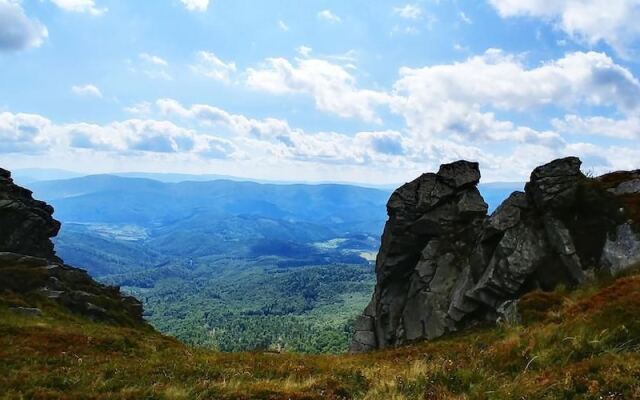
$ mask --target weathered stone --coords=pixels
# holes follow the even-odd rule
[[[53,208],[45,203],[34,199],[30,191],[14,184],[9,171],[0,168],[0,252],[11,252],[60,261],[56,256],[50,238],[56,235],[60,228],[60,223],[52,218]]]
[[[463,161],[459,161],[448,164],[443,164],[440,168],[437,175],[446,183],[455,188],[460,188],[466,185],[471,185],[476,186],[479,182],[481,177],[478,163]]]
[[[625,267],[632,265],[640,265],[640,235],[634,231],[629,223],[619,225],[614,235],[608,238],[605,244],[602,255],[602,266],[608,270],[613,276],[618,275],[625,270]]]
[[[634,194],[640,194],[640,178],[627,181],[623,182],[615,188],[613,189],[613,193],[617,195]]]
[[[624,205],[637,194],[640,171],[615,173],[601,178],[589,179],[580,172],[581,161],[573,156],[553,161],[534,170],[524,192],[513,192],[489,218],[486,205],[476,188],[480,175],[477,164],[464,161],[443,165],[437,174],[425,174],[395,191],[388,204],[389,220],[386,224],[376,265],[377,283],[371,302],[357,324],[351,351],[363,351],[397,345],[420,339],[431,339],[483,322],[518,323],[517,300],[522,294],[535,289],[551,290],[560,284],[571,287],[597,276],[595,269],[603,268],[615,275],[640,262],[640,236],[632,222],[621,222],[621,217],[635,215]]]

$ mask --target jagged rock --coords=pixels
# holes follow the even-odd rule
[[[358,320],[351,351],[357,352],[397,345],[420,339],[431,339],[481,323],[501,321],[511,323],[517,320],[517,298],[534,289],[551,290],[560,284],[573,287],[596,275],[595,270],[618,274],[640,260],[640,171],[614,173],[593,179],[587,178],[580,170],[581,161],[574,156],[553,161],[534,170],[523,192],[513,192],[491,216],[486,215],[487,207],[476,187],[481,176],[477,164],[463,161],[443,165],[437,174],[426,174],[394,191],[388,203],[389,219],[385,227],[376,264],[377,284],[369,306]]]
[[[478,164],[462,161],[442,166],[437,174],[425,174],[413,181],[404,185],[393,193],[387,205],[389,220],[386,225],[376,263],[378,283],[371,304],[364,313],[369,329],[357,329],[351,351],[358,351],[398,344],[406,341],[424,337],[437,337],[448,329],[447,310],[449,306],[448,301],[461,268],[460,260],[465,259],[473,248],[467,245],[477,234],[486,215],[487,207],[476,186],[480,179]],[[359,319],[360,328],[366,325]]]
[[[42,201],[34,200],[30,191],[14,184],[9,171],[0,168],[0,251],[24,254],[56,261],[61,261],[55,254],[50,238],[57,235],[61,224],[52,217],[53,208]]]
[[[55,255],[53,244],[50,238],[56,235],[61,224],[52,217],[53,208],[43,202],[34,200],[31,192],[14,184],[8,171],[0,168],[0,293],[8,291],[25,296],[25,299],[42,298],[57,302],[72,311],[96,319],[123,324],[142,324],[142,305],[138,300],[121,294],[119,288],[102,285],[93,280],[85,271],[64,264],[62,260]]]

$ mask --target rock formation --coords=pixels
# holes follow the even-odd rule
[[[14,184],[8,171],[0,168],[0,293],[5,292],[17,293],[37,304],[39,299],[48,299],[63,305],[72,311],[97,319],[122,324],[136,324],[142,322],[142,304],[132,297],[123,296],[118,288],[105,286],[94,281],[85,271],[65,265],[55,254],[54,247],[50,239],[57,234],[61,224],[53,218],[53,208],[45,203],[33,199],[30,191]],[[37,310],[18,306],[18,310]]]
[[[53,208],[45,203],[32,198],[32,192],[14,184],[9,171],[0,168],[0,251],[12,252],[50,259],[56,261],[61,261],[55,255],[53,243],[49,239],[57,235],[60,228],[60,223],[52,218]]]
[[[490,216],[486,215],[487,207],[477,188],[480,177],[478,164],[463,161],[442,165],[438,173],[425,174],[395,191],[388,202],[388,218],[376,264],[377,284],[371,302],[356,322],[351,351],[357,352],[397,345],[421,339],[431,339],[481,323],[492,322],[504,317],[504,310],[512,308],[513,300],[534,289],[551,290],[561,283],[571,288],[601,273],[615,275],[640,261],[640,171],[615,173],[588,179],[580,170],[581,161],[573,156],[551,162],[534,170],[524,192],[515,192]]]

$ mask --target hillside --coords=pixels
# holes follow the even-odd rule
[[[640,395],[640,276],[628,276],[615,281],[586,286],[575,292],[531,293],[522,300],[523,325],[479,328],[443,339],[360,355],[322,356],[264,353],[217,353],[187,346],[148,329],[124,327],[96,322],[71,314],[60,306],[40,298],[3,294],[0,301],[0,399],[61,399],[306,399],[523,399],[633,399]],[[18,304],[22,306],[38,306],[44,313],[40,316],[24,316],[8,309]]]
[[[345,352],[350,341],[352,320],[366,302],[373,285],[372,259],[378,246],[378,235],[385,218],[384,205],[389,193],[379,190],[343,185],[281,185],[228,181],[166,183],[149,179],[99,175],[64,180],[35,182],[31,185],[37,196],[48,201],[63,224],[55,243],[57,251],[67,262],[87,269],[92,276],[105,283],[117,285],[144,302],[146,319],[157,328],[186,342],[225,351],[277,348],[306,352]]]

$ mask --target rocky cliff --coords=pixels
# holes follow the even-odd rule
[[[84,271],[64,264],[62,260],[55,255],[54,246],[50,238],[55,236],[60,228],[60,223],[53,218],[53,208],[42,201],[34,200],[30,191],[14,184],[8,171],[0,168],[0,293],[17,294],[21,300],[14,306],[17,311],[39,312],[37,308],[23,306],[28,305],[39,305],[44,301],[54,301],[77,313],[96,319],[123,324],[136,324],[142,322],[142,307],[140,302],[131,297],[123,296],[118,288],[110,287],[97,283]]]
[[[59,261],[61,260],[56,257],[53,244],[49,238],[56,236],[60,228],[60,223],[52,218],[53,208],[45,203],[32,198],[32,192],[14,184],[9,171],[0,168],[0,251],[19,253]]]
[[[640,262],[640,170],[611,173],[597,178],[588,178],[580,170],[581,160],[570,156],[534,169],[524,192],[515,192],[490,216],[486,216],[487,206],[477,188],[480,177],[479,164],[463,161],[442,165],[438,173],[428,173],[401,187],[392,194],[387,206],[389,218],[384,230],[381,247],[376,262],[377,284],[371,302],[356,322],[351,351],[357,352],[397,345],[421,339],[431,339],[481,323],[494,322],[504,316],[522,294],[536,289],[550,290],[561,284],[571,288],[601,274],[615,275]]]

